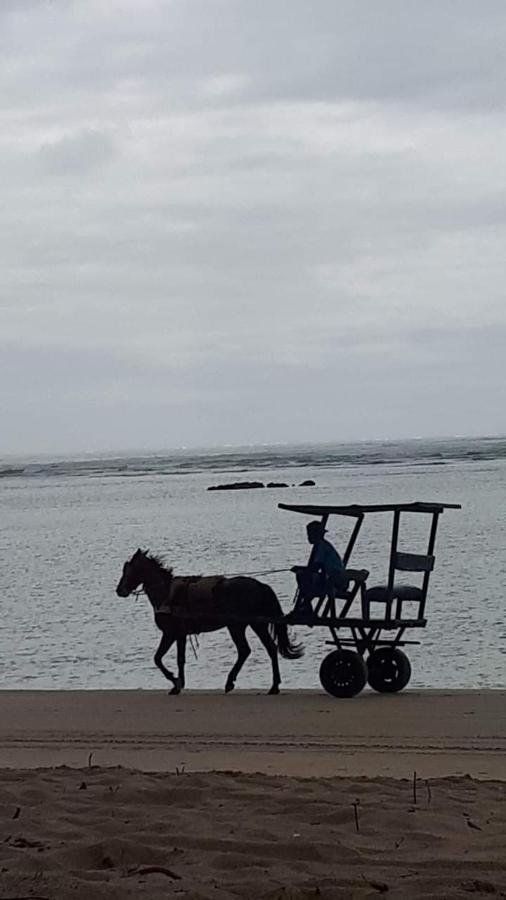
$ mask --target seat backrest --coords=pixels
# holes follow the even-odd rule
[[[431,572],[434,567],[435,557],[431,555],[407,553],[397,551],[394,555],[393,568],[398,571],[421,572]]]
[[[418,572],[423,574],[418,618],[423,619],[430,575],[434,567],[434,551],[439,511],[433,513],[431,526],[426,554],[417,554],[400,552],[397,548],[398,544],[400,517],[400,509],[394,512],[388,579],[388,589],[390,597],[393,597],[395,577],[397,571]]]

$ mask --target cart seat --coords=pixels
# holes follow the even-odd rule
[[[393,589],[390,595],[388,585],[378,585],[370,588],[365,591],[365,599],[370,601],[383,602],[387,601],[391,596],[393,599],[412,600],[417,601],[421,599],[423,593],[421,588],[411,585],[396,585]]]
[[[385,619],[390,619],[393,601],[396,601],[396,618],[400,618],[403,602],[418,602],[420,612],[424,597],[424,592],[422,588],[412,585],[403,584],[395,585],[390,592],[388,585],[376,585],[364,591],[362,606],[363,618],[370,619],[370,604],[376,602],[382,602],[386,604],[385,615]]]
[[[317,619],[326,620],[346,617],[358,592],[360,591],[363,603],[364,588],[370,572],[364,568],[360,570],[347,568],[342,573],[342,583],[340,587],[330,584],[326,592],[319,597],[309,617],[312,623]],[[298,602],[300,594],[296,594],[295,608],[290,615],[290,621],[297,624],[299,620]],[[336,600],[344,600],[344,605],[336,606]],[[305,621],[307,624],[307,616],[305,612]]]

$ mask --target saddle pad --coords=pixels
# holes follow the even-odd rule
[[[225,581],[223,576],[182,576],[173,578],[167,600],[158,608],[156,612],[180,616],[189,615],[193,617],[212,612],[216,605],[216,600],[214,594],[216,588]]]

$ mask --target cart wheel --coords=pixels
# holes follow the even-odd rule
[[[402,690],[409,682],[411,675],[411,665],[408,658],[403,651],[397,648],[384,647],[371,652],[367,662],[368,676],[368,683],[374,690],[383,693],[393,693]]]
[[[363,689],[367,680],[367,668],[365,662],[357,652],[350,650],[334,650],[323,659],[319,672],[321,684],[327,692],[336,697],[353,697]]]

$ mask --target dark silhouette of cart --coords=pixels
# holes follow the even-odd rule
[[[413,502],[409,503],[342,506],[279,504],[282,509],[320,518],[324,529],[330,516],[343,516],[355,521],[343,558],[347,586],[339,591],[328,585],[323,594],[313,600],[312,613],[308,619],[307,612],[299,615],[299,590],[295,594],[294,609],[289,616],[290,623],[328,627],[332,639],[326,642],[336,647],[323,660],[320,667],[320,680],[325,690],[336,697],[352,697],[359,693],[367,683],[375,690],[382,693],[393,693],[402,690],[410,681],[411,667],[408,657],[400,648],[421,641],[406,639],[413,629],[426,627],[427,621],[425,611],[430,577],[435,561],[434,553],[439,517],[446,509],[461,509],[459,504]],[[385,584],[368,586],[369,571],[349,568],[350,559],[366,514],[393,513],[388,578]],[[408,553],[398,549],[401,514],[428,514],[430,521],[426,553]],[[418,584],[399,583],[398,573],[415,573]]]

